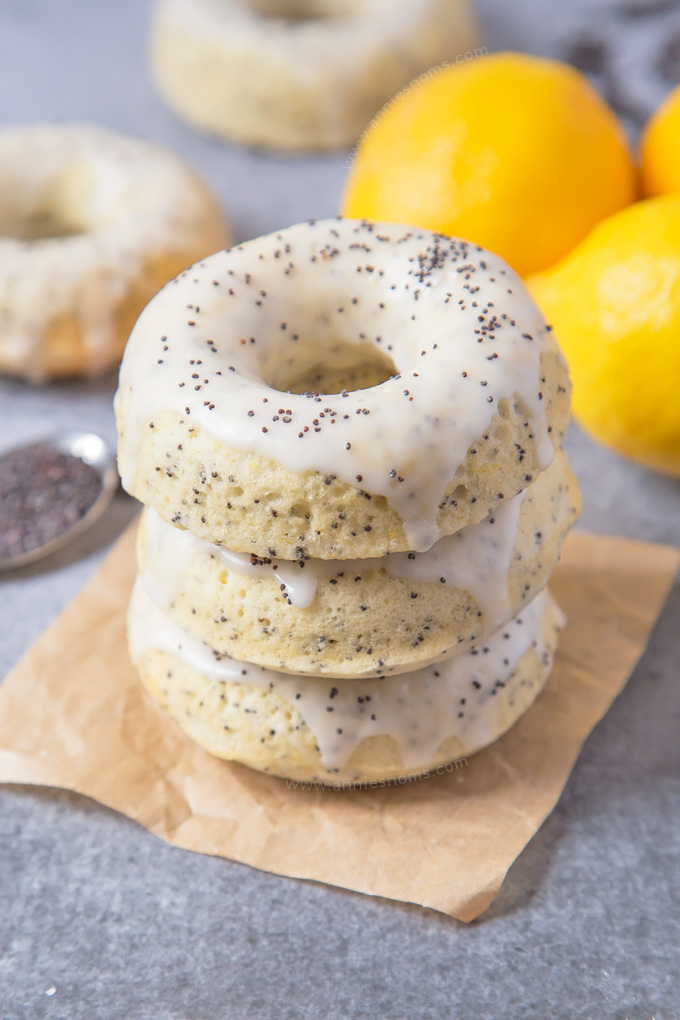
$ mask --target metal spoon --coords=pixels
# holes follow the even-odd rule
[[[0,454],[0,571],[9,570],[35,562],[69,543],[98,520],[110,502],[119,482],[113,452],[101,437],[91,432],[74,430],[38,438]],[[85,464],[93,472],[82,471]],[[66,473],[71,469],[71,479]]]

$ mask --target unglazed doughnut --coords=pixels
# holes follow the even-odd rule
[[[500,501],[516,496],[550,463],[568,422],[570,385],[566,365],[540,313],[518,276],[498,257],[467,242],[403,226],[339,219],[302,224],[216,254],[183,273],[149,304],[133,329],[122,364],[116,401],[120,467],[125,488],[168,521],[232,550],[293,560],[308,556],[336,559],[375,557],[391,552],[429,549],[440,537],[485,519]]]
[[[293,149],[351,145],[385,99],[434,65],[448,66],[448,60],[460,59],[476,44],[477,28],[467,0],[299,0],[158,0],[154,15],[151,46],[152,69],[158,88],[171,107],[197,127],[245,143]]]
[[[0,129],[0,370],[35,381],[57,376],[99,373],[117,363],[136,317],[152,296],[184,267],[228,243],[226,229],[217,202],[197,176],[180,159],[146,142],[118,135],[101,128],[78,125],[33,125]]]
[[[419,668],[487,638],[521,611],[545,585],[559,557],[562,542],[580,510],[580,492],[564,453],[559,450],[552,465],[519,495],[500,504],[487,520],[440,539],[427,553],[397,553],[382,558],[345,561],[260,559],[214,546],[164,522],[153,510],[145,509],[138,534],[138,567],[148,593],[169,618],[196,638],[233,657],[291,673],[337,677],[364,677]]]
[[[524,713],[541,690],[549,675],[562,615],[546,591],[540,594],[519,616],[481,646],[412,673],[369,680],[328,679],[289,676],[221,656],[180,629],[153,604],[138,579],[132,598],[128,620],[131,657],[151,697],[167,710],[191,738],[211,753],[278,776],[333,785],[338,782],[365,783],[404,774],[421,775],[443,763],[473,754],[499,737]]]

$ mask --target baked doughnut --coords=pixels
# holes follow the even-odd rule
[[[370,680],[303,678],[285,675],[220,656],[176,626],[153,604],[139,579],[133,592],[128,621],[131,656],[150,695],[170,713],[188,735],[211,753],[281,777],[327,784],[380,782],[391,777],[413,778],[485,747],[512,726],[538,695],[549,675],[562,614],[544,591],[517,617],[482,646],[412,673]]]
[[[475,45],[478,32],[468,0],[308,0],[158,0],[154,14],[151,43],[151,67],[159,91],[174,110],[201,129],[241,142],[289,149],[318,148],[351,145],[380,106],[391,95],[431,67],[462,56]]]
[[[138,313],[163,284],[196,259],[226,245],[227,234],[217,202],[193,171],[175,156],[155,146],[96,127],[46,124],[0,129],[0,370],[35,381],[57,376],[99,373],[117,363]]]
[[[520,612],[545,585],[558,559],[562,543],[580,509],[580,491],[564,453],[559,450],[551,466],[519,495],[500,504],[489,519],[441,539],[426,553],[397,553],[382,558],[346,561],[260,559],[214,546],[163,521],[153,510],[145,509],[138,533],[138,566],[146,588],[155,604],[192,636],[233,657],[291,673],[337,677],[366,676],[417,669],[486,638]]]
[[[235,551],[274,557],[352,559],[430,548],[439,537],[484,519],[501,500],[513,498],[549,465],[568,424],[570,387],[566,365],[541,315],[520,279],[500,258],[468,242],[402,226],[340,219],[301,224],[216,254],[183,273],[147,306],[132,332],[122,363],[116,405],[119,438],[119,464],[125,488],[167,520]]]

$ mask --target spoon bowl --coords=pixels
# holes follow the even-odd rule
[[[25,481],[21,475],[21,457],[25,457],[29,467],[40,457],[39,481],[49,475],[49,460],[52,455],[60,464],[69,464],[64,458],[70,457],[92,469],[99,484],[93,492],[91,500],[82,505],[76,520],[66,523],[54,533],[18,552],[0,547],[0,571],[12,570],[35,562],[70,543],[99,519],[109,504],[119,484],[114,453],[105,441],[96,433],[79,430],[70,430],[64,432],[37,438],[21,446],[12,448],[0,454],[0,470],[11,461],[14,491],[21,490],[30,495],[30,486],[36,484],[36,471],[27,471]],[[55,510],[52,504],[40,508],[39,501],[30,509],[33,516],[43,513],[47,515]],[[0,530],[12,527],[6,522],[4,508],[0,510]],[[79,490],[77,484],[73,489],[74,494]],[[0,495],[0,508],[4,496]]]

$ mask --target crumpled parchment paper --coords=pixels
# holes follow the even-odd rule
[[[145,695],[127,655],[123,618],[134,575],[133,530],[127,531],[80,594],[33,645],[0,686],[0,782],[60,786],[91,797],[131,817],[164,840],[191,850],[225,857],[282,875],[312,879],[366,893],[422,904],[470,922],[490,905],[511,865],[556,804],[585,739],[619,693],[643,651],[680,563],[680,549],[580,533],[570,535],[551,587],[568,618],[552,676],[532,708],[501,740],[445,773],[403,785],[347,791],[308,789],[213,758],[191,742]]]

